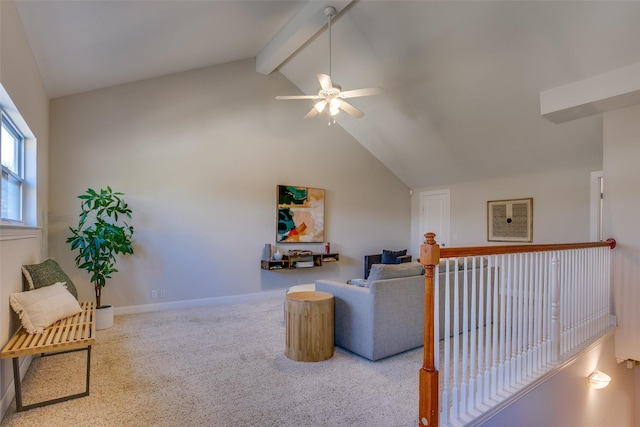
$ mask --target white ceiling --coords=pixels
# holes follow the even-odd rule
[[[383,95],[351,100],[366,115],[358,120],[341,113],[337,122],[413,189],[550,170],[599,166],[602,161],[602,126],[600,116],[587,117],[557,125],[540,116],[539,95],[542,91],[640,62],[640,2],[632,1],[359,1],[220,1],[56,1],[17,0],[17,6],[50,98],[262,55],[274,46],[266,46],[284,26],[304,29],[303,17],[316,8],[314,33],[324,23],[323,5],[334,3],[340,12],[333,22],[332,77],[346,90],[372,86],[383,87]],[[328,43],[325,26],[315,37],[297,35],[278,69],[304,93],[318,93],[316,74],[328,72]],[[299,121],[311,107],[311,101],[277,101],[301,103]]]

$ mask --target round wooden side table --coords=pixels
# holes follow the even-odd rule
[[[334,351],[334,296],[326,292],[305,291],[286,294],[286,336],[285,355],[292,360],[308,362],[316,362],[332,358]]]

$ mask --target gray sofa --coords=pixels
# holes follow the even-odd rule
[[[422,346],[424,337],[424,304],[425,284],[424,267],[416,261],[402,264],[392,265],[373,264],[368,281],[352,281],[360,285],[324,280],[317,280],[315,284],[316,291],[330,292],[335,298],[335,344],[370,360],[377,360]],[[450,310],[453,310],[453,293],[455,274],[459,275],[459,288],[463,287],[464,271],[451,267],[450,272]],[[440,302],[440,339],[444,333],[444,297]],[[440,267],[440,283],[441,295],[444,295],[445,277],[445,267]],[[476,278],[481,271],[488,271],[484,268],[475,270]],[[467,275],[471,278],[472,271],[468,271]],[[450,326],[454,322],[451,317]]]
[[[376,360],[423,345],[423,336],[424,289],[425,283],[423,266],[416,262],[394,265],[373,264],[366,287],[353,284],[323,280],[316,281],[316,290],[331,293],[335,298],[335,344],[371,360]]]

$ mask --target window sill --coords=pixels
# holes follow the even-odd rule
[[[29,239],[41,237],[40,236],[41,227],[24,226],[10,225],[0,225],[0,241],[11,240]]]

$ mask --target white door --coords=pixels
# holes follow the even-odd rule
[[[449,246],[450,223],[450,190],[439,190],[435,191],[420,192],[420,228],[422,237],[426,232],[432,232],[436,234],[435,240],[441,247],[445,247]],[[420,245],[425,241],[421,238]]]

